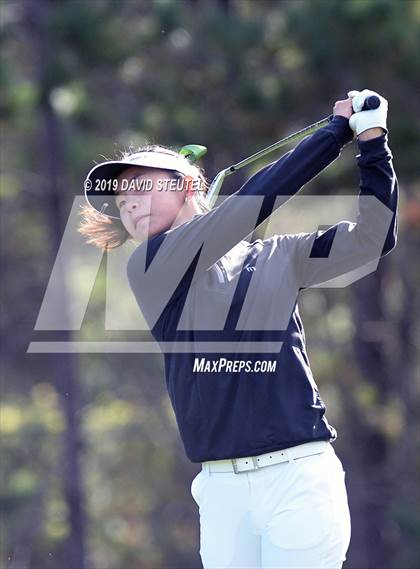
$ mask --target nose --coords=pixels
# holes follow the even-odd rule
[[[137,216],[147,214],[147,204],[145,203],[141,206],[140,202],[143,200],[140,196],[131,196],[127,198],[126,210],[131,219]]]
[[[136,210],[138,211],[140,206],[139,205],[138,201],[132,196],[131,199],[127,199],[127,209],[130,213]]]

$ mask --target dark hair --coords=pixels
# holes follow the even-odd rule
[[[108,217],[100,213],[87,203],[81,207],[79,213],[82,217],[78,230],[83,235],[87,238],[86,242],[94,245],[104,250],[113,249],[123,245],[128,240],[132,239],[132,237],[125,228],[121,220]],[[197,170],[198,189],[194,193],[193,197],[201,212],[204,213],[210,210],[206,202],[206,194],[208,190],[209,184],[204,174],[204,170],[195,164],[193,167]],[[127,159],[130,155],[139,152],[148,152],[157,151],[167,153],[173,155],[180,156],[178,152],[169,148],[158,145],[145,145],[122,153],[121,160]],[[168,171],[174,179],[178,179],[181,175],[176,172]]]

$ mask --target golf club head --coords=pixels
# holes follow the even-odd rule
[[[192,145],[187,145],[181,148],[179,154],[186,156],[190,163],[193,164],[195,163],[206,154],[207,148],[201,145],[191,144]]]
[[[214,179],[211,184],[207,193],[207,204],[211,209],[214,205],[220,192],[223,182],[227,174],[228,170],[224,170],[219,172]]]

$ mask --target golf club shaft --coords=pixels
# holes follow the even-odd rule
[[[323,119],[287,136],[282,139],[229,167],[219,173],[213,181],[207,194],[207,200],[209,207],[213,207],[219,193],[223,181],[225,177],[252,163],[266,155],[292,142],[296,142],[302,138],[311,134],[324,126],[333,119],[331,114],[330,116]]]
[[[286,137],[259,151],[247,158],[228,168],[227,176],[228,175],[246,166],[264,156],[267,154],[284,146],[290,142],[296,142],[302,137],[304,137],[312,133],[326,125],[333,118],[330,116],[308,126]]]
[[[219,172],[211,184],[207,196],[207,204],[211,209],[214,205],[218,196],[225,177],[252,163],[264,156],[292,142],[296,142],[302,138],[307,136],[313,133],[319,129],[327,125],[335,116],[331,115],[321,120],[310,125],[282,139],[235,164]],[[372,110],[378,108],[380,104],[380,100],[377,96],[373,95],[366,98],[362,111]]]

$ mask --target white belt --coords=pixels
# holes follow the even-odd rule
[[[328,441],[313,441],[284,449],[255,456],[202,462],[202,468],[210,473],[215,472],[232,472],[237,473],[259,469],[267,466],[289,461],[300,458],[321,453],[327,451],[331,446]]]

